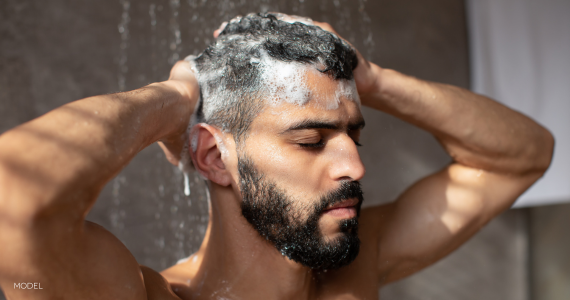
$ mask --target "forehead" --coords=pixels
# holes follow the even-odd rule
[[[251,129],[264,131],[279,130],[301,121],[316,121],[341,124],[348,124],[362,119],[360,108],[360,102],[354,81],[344,80],[335,80],[317,70],[312,66],[308,66],[274,76],[272,79],[281,81],[270,82],[269,94],[264,100],[264,109],[253,121]]]
[[[260,65],[260,82],[265,95],[264,101],[269,104],[276,106],[284,102],[289,103],[293,103],[301,106],[311,102],[316,104],[320,104],[329,109],[336,108],[341,97],[359,102],[358,94],[353,80],[339,79],[341,80],[334,80],[319,70],[326,67],[320,63],[314,64],[304,64],[296,62],[287,62],[270,59],[265,57]]]

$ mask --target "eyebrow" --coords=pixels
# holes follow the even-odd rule
[[[341,126],[339,122],[332,122],[320,120],[306,119],[292,125],[287,129],[280,133],[283,134],[293,131],[311,129],[322,129],[341,130],[345,126]],[[346,127],[349,131],[361,129],[365,127],[365,122],[363,118],[357,118],[354,122],[350,122]]]

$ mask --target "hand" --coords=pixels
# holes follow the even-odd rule
[[[356,85],[358,91],[362,101],[364,105],[367,105],[366,100],[367,96],[378,91],[379,90],[378,83],[379,82],[378,77],[382,69],[378,66],[366,60],[356,48],[346,40],[339,35],[333,28],[329,23],[313,21],[313,23],[323,29],[332,33],[349,43],[356,52],[358,60],[358,64],[356,68],[353,72]]]
[[[173,84],[182,95],[192,101],[195,101],[199,95],[199,88],[196,77],[193,70],[190,62],[186,60],[183,60],[176,63],[171,70],[169,79],[164,83]]]
[[[199,97],[199,86],[190,62],[186,61],[178,61],[171,70],[169,79],[163,83],[177,90],[181,95],[184,101],[188,103],[189,113],[185,115],[185,119],[184,119],[176,132],[160,140],[158,143],[164,152],[166,157],[169,162],[176,166],[178,165],[185,143],[188,143],[187,129],[191,114]]]

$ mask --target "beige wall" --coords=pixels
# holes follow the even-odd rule
[[[531,209],[531,224],[530,229],[531,257],[532,299],[543,300],[563,300],[570,299],[570,204],[563,204],[540,207]]]

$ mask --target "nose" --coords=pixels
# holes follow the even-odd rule
[[[361,180],[365,173],[365,168],[360,158],[355,142],[346,134],[340,134],[328,142],[332,145],[330,145],[330,167],[329,172],[332,179],[337,180],[347,180],[356,181]]]

